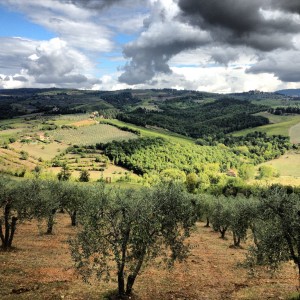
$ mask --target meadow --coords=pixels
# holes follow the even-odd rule
[[[165,139],[171,141],[178,143],[190,144],[194,144],[194,139],[178,134],[172,132],[161,128],[152,126],[147,128],[128,123],[115,119],[107,119],[103,120],[99,119],[100,123],[102,121],[113,125],[127,127],[131,129],[140,131],[142,137],[160,137]]]
[[[288,176],[294,178],[300,178],[300,153],[295,151],[292,151],[287,153],[276,159],[264,163],[261,165],[268,165],[273,167],[278,170],[281,176]]]
[[[290,115],[278,116],[265,112],[262,113],[256,114],[262,116],[269,118],[271,124],[261,126],[247,129],[239,131],[233,133],[234,136],[239,136],[246,135],[251,132],[256,131],[267,133],[269,135],[277,135],[290,136],[290,129],[295,125],[299,124],[300,122],[300,115]],[[292,137],[295,138],[295,133],[297,136],[297,129]]]

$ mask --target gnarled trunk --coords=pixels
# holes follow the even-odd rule
[[[206,219],[206,225],[203,227],[210,227],[210,221],[208,217]]]
[[[221,238],[224,239],[225,239],[225,234],[227,230],[227,226],[223,227],[224,226],[220,226],[219,231],[221,235]]]
[[[47,226],[47,230],[46,234],[52,234],[53,232],[53,227],[55,223],[54,221],[54,217],[56,212],[56,209],[52,209],[52,210],[48,218]]]
[[[0,237],[3,249],[6,250],[10,248],[11,248],[14,235],[16,230],[16,226],[18,218],[14,216],[13,216],[10,221],[10,215],[11,207],[9,203],[5,205],[4,211],[4,233],[3,230],[3,222],[1,219],[0,222]]]
[[[76,210],[72,212],[71,217],[71,225],[73,226],[77,226],[77,211]]]
[[[130,296],[132,292],[132,288],[136,279],[137,276],[141,268],[144,261],[145,254],[146,250],[144,248],[143,251],[134,270],[132,274],[129,274],[127,281],[126,290],[126,295],[129,296]]]
[[[240,242],[241,240],[239,236],[233,231],[233,236],[234,246],[236,247],[240,247]]]

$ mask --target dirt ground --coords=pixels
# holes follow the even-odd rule
[[[148,300],[168,300],[175,299],[180,300],[209,299],[213,300],[234,299],[287,299],[291,294],[296,292],[297,274],[292,264],[287,264],[273,277],[261,270],[257,273],[257,277],[250,277],[249,272],[237,264],[245,258],[246,250],[229,248],[232,236],[228,236],[228,240],[221,240],[215,232],[199,223],[189,240],[191,253],[187,261],[181,264],[177,263],[173,269],[169,270],[149,265],[138,278],[134,287],[135,299]],[[82,282],[74,270],[67,241],[69,237],[75,235],[76,229],[72,228],[67,214],[59,214],[53,235],[44,235],[45,228],[39,228],[35,222],[28,222],[19,225],[14,242],[16,248],[10,252],[0,252],[0,299],[76,299],[104,299],[104,295],[116,288],[116,282],[105,283],[101,282],[93,282],[89,285]]]

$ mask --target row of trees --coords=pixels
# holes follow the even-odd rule
[[[300,107],[297,107],[290,106],[286,107],[282,107],[270,108],[269,107],[268,112],[275,115],[292,114],[300,114]]]
[[[246,197],[242,195],[225,197],[225,196],[214,197],[210,195],[202,196],[198,201],[200,216],[206,219],[206,226],[212,225],[213,229],[219,232],[221,238],[225,238],[225,234],[232,232],[233,244],[234,247],[240,247],[240,242],[249,239],[253,242],[249,249],[247,264],[252,268],[257,265],[267,265],[271,267],[275,270],[282,262],[293,261],[298,270],[300,287],[300,194],[286,188],[274,185],[268,188],[257,190],[256,194]]]
[[[136,278],[146,264],[154,259],[172,264],[175,260],[182,260],[188,255],[188,244],[184,243],[197,220],[203,220],[224,238],[231,231],[233,239],[233,245],[238,248],[247,238],[252,240],[248,262],[251,267],[265,264],[277,268],[281,262],[292,260],[298,268],[300,277],[300,198],[298,192],[278,186],[253,190],[250,196],[241,195],[241,193],[216,196],[204,194],[188,194],[183,185],[169,181],[152,188],[144,188],[137,190],[120,190],[108,188],[102,184],[86,184],[35,180],[21,181],[13,181],[5,177],[0,177],[0,206],[3,211],[0,218],[0,236],[3,250],[11,249],[16,228],[21,220],[34,218],[47,221],[46,233],[51,234],[55,223],[55,215],[62,209],[68,212],[73,226],[80,224],[77,235],[70,243],[72,256],[76,266],[85,280],[94,274],[101,279],[109,279],[117,269],[118,291],[119,296],[130,296]]]

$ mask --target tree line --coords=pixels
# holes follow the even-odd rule
[[[269,107],[268,112],[275,115],[292,114],[300,114],[300,107],[297,107],[290,106],[286,107],[282,107],[270,108]]]

